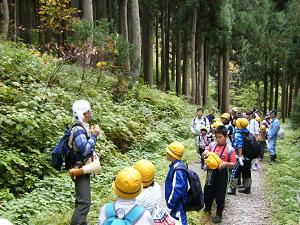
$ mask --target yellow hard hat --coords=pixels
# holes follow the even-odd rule
[[[200,130],[206,130],[207,133],[208,129],[206,126],[202,126]]]
[[[214,118],[212,121],[212,123],[219,122],[221,122],[221,119],[219,118]]]
[[[166,152],[175,159],[181,160],[180,159],[182,158],[184,151],[184,145],[182,143],[178,142],[173,142],[166,148]]]
[[[151,161],[144,159],[137,161],[136,164],[134,166],[135,169],[138,170],[142,177],[142,179],[143,187],[147,187],[151,185],[153,183],[154,179],[155,172],[155,168],[154,164]]]
[[[266,131],[266,126],[264,125],[260,125],[260,130],[262,131]]]
[[[236,120],[236,124],[237,128],[242,129],[247,127],[249,123],[247,119],[245,118],[239,118]]]
[[[261,122],[262,121],[260,117],[256,117],[255,120],[259,122]]]
[[[211,128],[215,130],[216,129],[220,126],[221,126],[225,125],[221,122],[219,121],[215,122],[211,125]]]
[[[142,177],[140,173],[134,168],[123,168],[118,174],[116,178],[113,182],[112,184],[112,188],[116,195],[124,199],[132,199],[138,196],[141,192],[143,188],[142,181]]]
[[[222,118],[229,120],[230,120],[230,114],[228,113],[223,113],[221,117]]]
[[[205,162],[209,169],[216,169],[218,168],[221,163],[222,165],[222,160],[220,158],[218,154],[217,156],[217,154],[213,152],[209,152],[206,159],[205,158]]]

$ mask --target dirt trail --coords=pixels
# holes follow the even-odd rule
[[[263,171],[265,164],[260,163],[258,171],[252,171],[252,181],[251,194],[244,194],[238,193],[234,196],[227,195],[227,200],[225,209],[223,214],[222,225],[268,225],[268,219],[270,215],[269,210],[269,205],[265,195],[266,191],[265,188],[264,175],[264,171]],[[194,170],[201,174],[201,176],[206,176],[206,172],[202,170],[200,171],[200,164],[195,164],[190,166]],[[215,214],[215,209],[212,212],[211,219]],[[205,182],[202,182],[203,187]],[[210,224],[209,222],[204,224]]]

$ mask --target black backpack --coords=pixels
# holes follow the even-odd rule
[[[187,192],[188,192],[188,198],[184,205],[184,210],[187,211],[197,211],[201,210],[204,206],[204,198],[203,194],[200,180],[198,175],[197,174],[197,173],[190,169],[189,170],[187,166],[185,166],[180,165],[176,167],[173,174],[173,177],[176,170],[181,170],[185,171],[187,175],[190,188],[189,189]]]
[[[255,158],[259,157],[260,153],[260,147],[257,141],[255,136],[251,133],[242,133],[242,134],[244,137],[244,146],[242,150],[243,151],[243,155],[250,159],[251,160],[255,159]]]

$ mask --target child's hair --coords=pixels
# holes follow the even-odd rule
[[[203,113],[203,108],[199,107],[198,109],[197,107],[197,112],[202,111]]]
[[[224,126],[218,126],[215,131],[215,133],[219,133],[225,135],[223,136],[227,136],[228,132],[227,134],[228,131],[226,127]]]

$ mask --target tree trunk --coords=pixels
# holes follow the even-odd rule
[[[134,58],[134,64],[131,63],[132,67],[132,74],[133,78],[137,80],[140,74],[141,62],[141,36],[140,23],[139,8],[139,4],[138,0],[131,0],[131,9],[132,27],[135,29],[132,29],[132,42],[134,46],[134,54],[133,52]]]
[[[285,110],[286,106],[286,81],[287,77],[286,75],[286,71],[284,71],[282,81],[282,88],[281,103],[281,113],[282,121],[285,122],[286,114]]]
[[[143,52],[144,56],[143,62],[144,76],[144,80],[145,84],[152,85],[153,81],[153,44],[152,40],[153,34],[153,19],[151,11],[148,6],[147,8],[143,10],[144,14],[144,21],[143,19],[144,24],[143,28],[144,38]]]
[[[79,10],[79,0],[71,0],[71,7]],[[78,15],[78,11],[77,11],[74,16],[75,17],[79,16]]]
[[[119,3],[119,32],[124,38],[127,43],[128,43],[128,32],[127,7],[127,0],[120,0]],[[130,58],[129,51],[127,51],[127,56],[126,63],[125,67],[127,68],[125,69],[128,73],[130,70]]]
[[[159,43],[158,38],[159,40],[159,35],[158,31],[159,23],[158,18],[156,18],[156,22],[155,27],[156,25],[155,35],[155,39],[156,45],[155,43],[156,51],[156,86],[158,87],[160,82],[159,79]]]
[[[220,46],[218,57],[218,109],[221,109],[222,103],[222,94],[223,78],[223,53],[221,48]]]
[[[182,88],[182,94],[188,97],[189,95],[189,62],[190,57],[189,56],[189,42],[187,39],[184,44],[183,53],[183,71]]]
[[[32,1],[28,1],[30,2],[26,4],[26,2],[24,1],[20,1],[20,8],[19,6],[20,12],[19,10],[20,16],[20,24],[23,28],[21,34],[22,34],[21,36],[23,39],[24,43],[25,43],[29,44],[31,41],[31,34],[30,36],[32,25],[32,20],[33,14],[32,5]]]
[[[229,50],[229,45],[226,40],[224,40],[223,49],[223,77],[222,96],[222,104],[221,111],[222,113],[230,111],[229,110],[229,63],[230,59]]]
[[[270,87],[269,102],[269,110],[272,110],[273,108],[273,102],[274,88],[274,81],[272,76],[270,73]]]
[[[290,86],[289,82],[290,83],[288,79],[288,76],[287,78],[286,87],[285,92],[286,90],[285,99],[285,118],[289,117],[288,116],[288,112],[289,104],[288,106],[289,102],[289,84]]]
[[[264,75],[264,90],[263,97],[264,95],[263,100],[263,114],[266,115],[267,111],[267,101],[268,85],[268,78],[266,72]]]
[[[166,86],[165,90],[168,91],[170,90],[170,72],[169,74],[170,60],[169,54],[170,50],[170,7],[171,1],[167,0],[166,1],[166,11],[167,9],[166,18],[166,37],[165,44],[166,48],[165,53],[165,72],[166,82]]]
[[[197,8],[195,8],[193,9],[192,18],[192,24],[191,41],[191,70],[192,86],[191,99],[191,103],[196,103],[196,79],[195,62],[195,41],[196,31],[197,13]]]
[[[278,104],[279,90],[278,91],[279,87],[279,69],[278,67],[276,72],[275,79],[275,93],[274,108],[277,109],[278,109]]]
[[[165,88],[166,84],[165,67],[165,18],[164,7],[161,13],[161,19],[160,23],[161,33],[161,80],[160,87],[163,91]]]
[[[181,95],[181,61],[181,29],[179,25],[177,23],[176,28],[176,93],[178,96]]]
[[[293,78],[291,78],[290,81],[289,97],[288,104],[288,117],[290,117],[292,109],[293,94],[293,90],[294,86]]]
[[[171,70],[171,74],[172,82],[176,81],[175,80],[175,76],[176,60],[176,46],[175,37],[173,37],[172,44],[172,59]]]
[[[206,105],[207,101],[208,93],[209,77],[209,73],[210,57],[210,50],[209,41],[207,40],[205,40],[205,44],[204,61],[204,73],[203,90],[203,105]]]
[[[0,33],[0,39],[7,39],[8,34],[9,22],[9,13],[8,0],[4,0],[2,1],[3,7],[3,20]]]
[[[95,6],[96,10],[96,20],[99,21],[104,18],[107,18],[107,4],[106,0],[97,0],[95,1],[96,7]]]
[[[92,0],[86,0],[84,1],[83,12],[83,17],[84,19],[89,21],[92,22],[93,22],[93,4]]]
[[[299,75],[296,75],[295,80],[295,85],[294,92],[293,96],[294,94],[294,99],[296,99],[298,95],[299,87],[299,82],[300,84],[299,79]]]
[[[198,79],[197,86],[198,84],[196,95],[197,93],[197,104],[200,106],[204,105],[203,104],[203,90],[204,72],[204,37],[202,32],[200,30],[198,40],[198,44],[199,48],[198,52],[199,56],[198,57]]]

